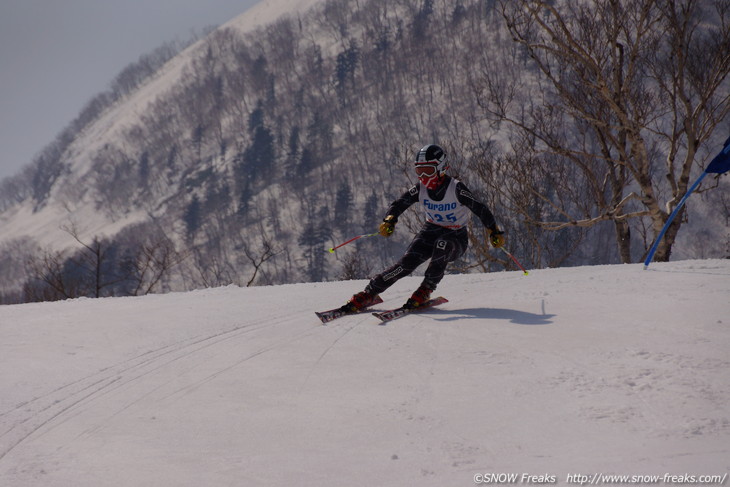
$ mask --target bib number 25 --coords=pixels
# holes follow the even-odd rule
[[[429,216],[432,221],[436,223],[455,223],[457,220],[456,215],[453,213],[444,214],[438,213],[429,213]]]

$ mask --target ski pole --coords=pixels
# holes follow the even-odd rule
[[[334,247],[327,249],[329,253],[334,253],[337,249],[346,245],[352,242],[361,238],[370,237],[376,236],[379,235],[379,231],[371,234],[365,234],[356,236]]]
[[[528,275],[529,274],[527,270],[523,267],[515,257],[503,247],[499,247],[505,254],[509,256],[518,267],[523,271],[524,275]]]

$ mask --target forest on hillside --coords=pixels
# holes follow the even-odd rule
[[[530,268],[640,261],[695,176],[700,173],[730,131],[730,1],[666,0],[563,2],[472,0],[325,0],[303,15],[284,17],[265,27],[244,34],[232,27],[216,29],[192,47],[169,46],[126,68],[108,93],[95,97],[72,124],[21,174],[0,183],[0,211],[7,212],[20,205],[74,207],[85,201],[112,221],[141,210],[147,217],[109,237],[84,238],[72,224],[64,229],[78,245],[64,250],[43,249],[29,236],[5,242],[0,250],[0,273],[5,277],[0,303],[60,299],[81,296],[132,295],[226,285],[261,285],[367,277],[399,256],[422,218],[411,209],[391,239],[364,239],[333,255],[324,250],[353,236],[374,231],[389,203],[415,182],[410,163],[421,145],[437,142],[446,149],[454,174],[491,208],[507,235],[508,249]],[[682,226],[691,223],[700,231],[683,252],[697,257],[730,256],[730,201],[727,176],[708,180],[688,209],[674,222],[656,257],[668,261]],[[89,157],[91,163],[84,171],[75,170],[72,144],[110,108],[144,87],[174,55],[190,57],[181,77],[154,101],[120,139],[109,140]],[[478,222],[473,223],[470,252],[452,267],[452,272],[484,272],[511,268],[513,262],[490,249]]]

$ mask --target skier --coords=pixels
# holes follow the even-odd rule
[[[467,187],[460,181],[445,174],[449,167],[445,152],[440,146],[431,144],[420,149],[415,158],[415,171],[419,181],[391,204],[383,221],[379,226],[379,234],[388,238],[393,232],[399,216],[414,203],[419,202],[425,211],[426,221],[399,261],[370,280],[364,291],[357,293],[340,309],[346,312],[355,312],[373,304],[380,294],[400,279],[412,273],[419,265],[431,259],[420,286],[407,301],[404,306],[408,308],[416,308],[429,301],[431,295],[443,277],[448,263],[453,262],[465,253],[468,243],[467,224],[470,218],[470,211],[477,215],[486,229],[492,246],[498,248],[505,244],[504,232],[500,231],[489,208],[475,199]]]

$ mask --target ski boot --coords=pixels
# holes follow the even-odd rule
[[[417,308],[421,306],[430,300],[431,294],[434,290],[423,285],[418,288],[406,302],[403,307],[412,309]]]
[[[382,301],[378,299],[378,295],[370,293],[366,290],[353,295],[351,299],[340,308],[340,310],[349,313],[354,313],[359,311],[364,308]]]

